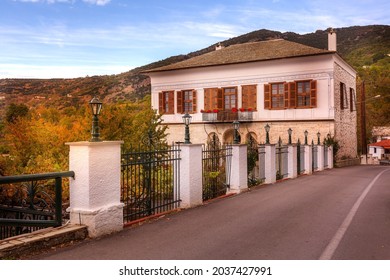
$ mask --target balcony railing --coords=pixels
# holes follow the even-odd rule
[[[242,111],[244,112],[239,111],[235,112],[231,111],[219,111],[217,112],[203,112],[202,115],[202,121],[205,122],[231,122],[236,120],[241,121],[252,121],[253,119],[253,112],[251,111]]]

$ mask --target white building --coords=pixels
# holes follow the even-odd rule
[[[287,130],[291,127],[293,141],[304,141],[304,130],[309,131],[309,141],[317,142],[317,133],[321,133],[321,140],[329,134],[339,141],[341,147],[337,156],[355,158],[357,154],[355,94],[356,90],[356,71],[337,54],[336,47],[335,32],[329,32],[329,50],[323,50],[281,39],[233,45],[180,62],[144,72],[151,77],[152,95],[152,107],[162,114],[163,123],[168,125],[168,141],[184,141],[184,129],[182,119],[183,114],[187,112],[193,117],[190,129],[192,143],[205,143],[212,136],[217,136],[221,142],[231,142],[233,134],[232,122],[237,119],[240,123],[240,135],[243,143],[250,137],[258,143],[265,142],[265,133],[264,126],[268,123],[270,127],[270,140],[275,144],[280,136],[285,144],[288,138]]]

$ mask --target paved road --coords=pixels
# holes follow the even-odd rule
[[[33,257],[39,259],[202,259],[305,259],[390,259],[390,167],[376,166],[355,166],[318,172],[311,176],[305,176],[258,188],[236,196],[215,201],[206,205],[172,214],[135,228],[127,228],[119,233],[96,240],[83,242],[74,246],[59,249]]]

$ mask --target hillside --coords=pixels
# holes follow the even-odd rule
[[[134,69],[118,75],[97,76],[73,79],[0,79],[0,116],[4,114],[5,106],[11,103],[24,103],[33,107],[39,104],[53,105],[59,108],[66,107],[70,105],[76,106],[89,101],[92,95],[99,94],[106,104],[128,100],[132,101],[143,98],[150,93],[150,80],[144,75],[140,74],[142,71],[184,60],[213,50],[215,45],[184,55],[175,56]],[[337,33],[338,51],[343,58],[358,70],[365,66],[375,65],[390,66],[390,57],[386,54],[390,54],[390,26],[377,25],[373,26],[358,26],[335,29]],[[302,35],[291,32],[284,33],[262,29],[221,42],[225,46],[253,41],[257,41],[280,38],[323,49],[327,49],[327,30],[321,30],[311,33]]]

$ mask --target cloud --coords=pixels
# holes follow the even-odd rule
[[[99,6],[103,6],[109,3],[110,3],[111,0],[83,0],[83,2],[91,4],[95,4]]]
[[[46,3],[50,4],[61,3],[72,3],[72,4],[76,2],[76,0],[12,0],[16,2],[31,3]],[[82,0],[82,2],[94,5],[103,6],[108,4],[112,1],[110,0]]]

